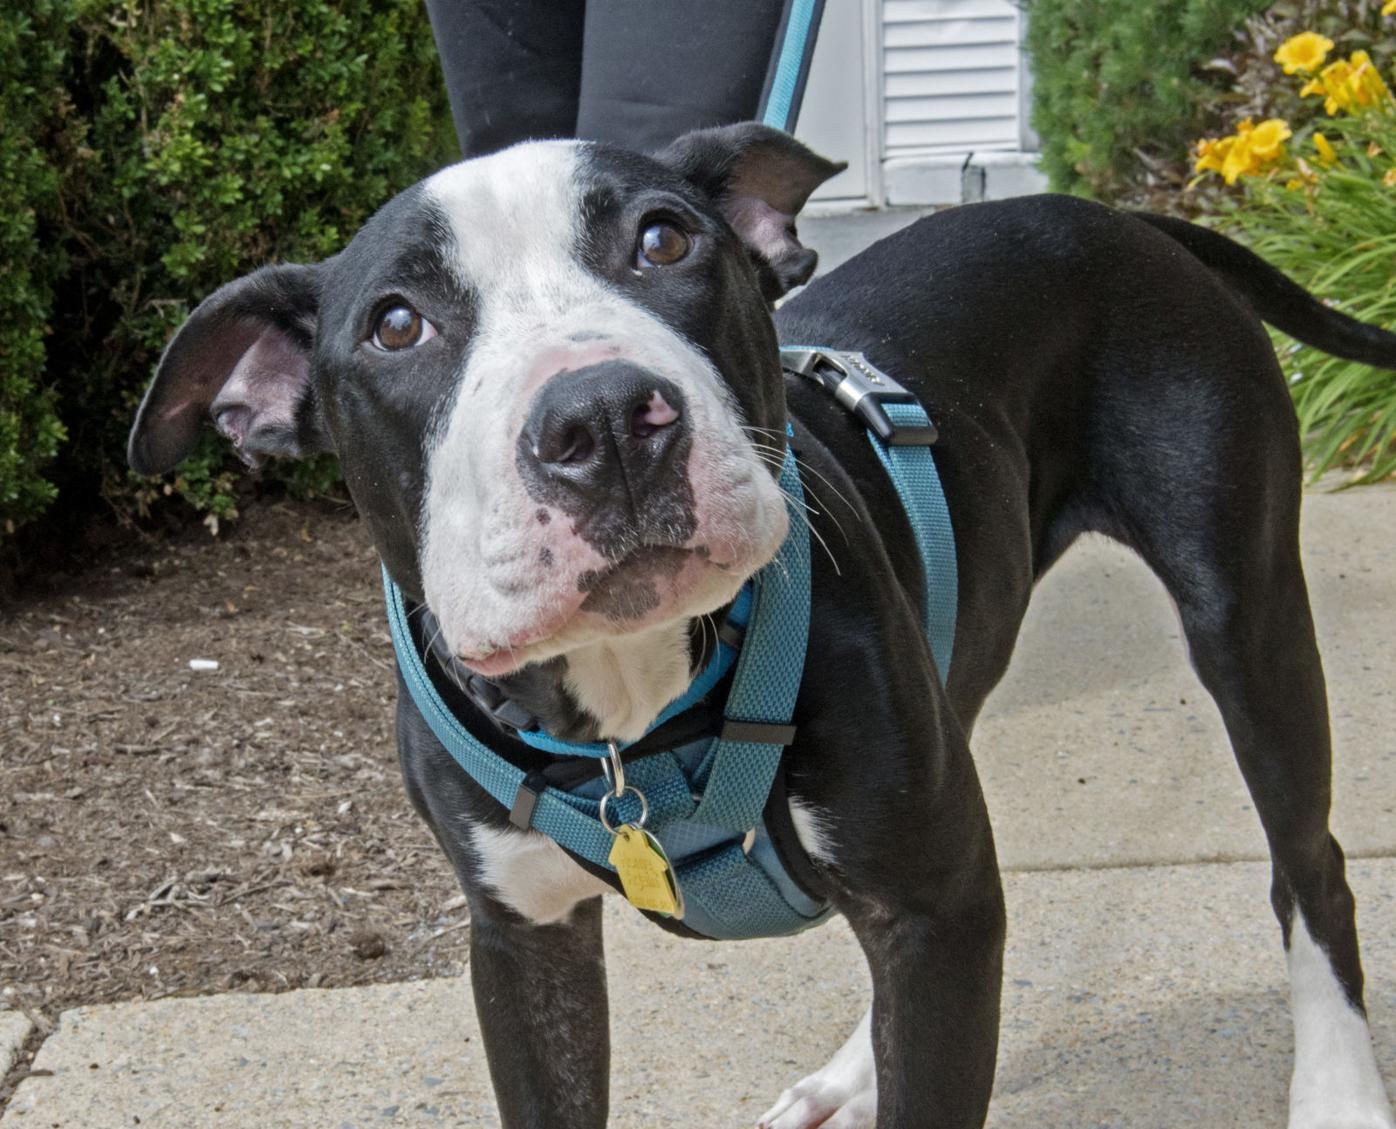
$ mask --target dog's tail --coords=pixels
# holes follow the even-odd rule
[[[1176,218],[1138,211],[1132,214],[1176,240],[1244,297],[1262,320],[1308,344],[1338,357],[1388,369],[1396,369],[1396,334],[1360,321],[1328,307],[1269,263],[1234,241],[1205,228]]]

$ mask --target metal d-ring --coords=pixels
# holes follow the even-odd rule
[[[618,833],[617,828],[610,823],[607,817],[606,810],[608,801],[620,799],[624,792],[605,794],[600,800],[598,813],[600,820],[607,831],[614,835]],[[649,812],[647,800],[643,792],[634,787],[629,787],[624,790],[636,795],[640,802],[640,814],[637,820],[631,822],[635,826],[642,828],[646,824]]]
[[[615,741],[608,741],[608,757],[601,762],[602,771],[613,794],[618,796],[626,790],[626,783],[623,763],[618,745]]]
[[[609,800],[618,800],[628,791],[637,796],[641,807],[640,815],[634,825],[643,827],[647,821],[649,812],[647,798],[639,789],[626,784],[623,764],[618,745],[612,740],[608,744],[609,751],[607,759],[602,761],[603,774],[611,788],[610,792],[601,797],[598,814],[604,827],[612,834],[617,834],[617,829],[607,820],[606,807]]]

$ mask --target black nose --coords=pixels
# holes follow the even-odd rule
[[[562,374],[549,380],[536,397],[518,440],[518,458],[527,478],[546,482],[554,493],[559,488],[591,504],[610,498],[628,499],[638,509],[652,492],[668,489],[667,477],[687,470],[675,465],[688,433],[682,394],[674,384],[640,367],[622,362],[609,362]]]

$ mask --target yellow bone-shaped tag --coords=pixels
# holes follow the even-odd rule
[[[618,829],[608,859],[618,873],[625,896],[631,904],[640,909],[678,918],[683,916],[682,901],[673,867],[662,847],[654,836],[635,824],[625,824]]]

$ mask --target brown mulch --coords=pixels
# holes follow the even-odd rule
[[[395,693],[375,555],[361,525],[342,506],[284,503],[255,512],[216,542],[202,532],[113,556],[52,593],[23,602],[0,619],[0,1006],[20,1007],[45,1022],[72,1005],[193,994],[351,985],[457,972],[465,962],[468,916],[447,863],[403,796],[391,726]],[[217,660],[216,672],[191,671],[191,659]]]

